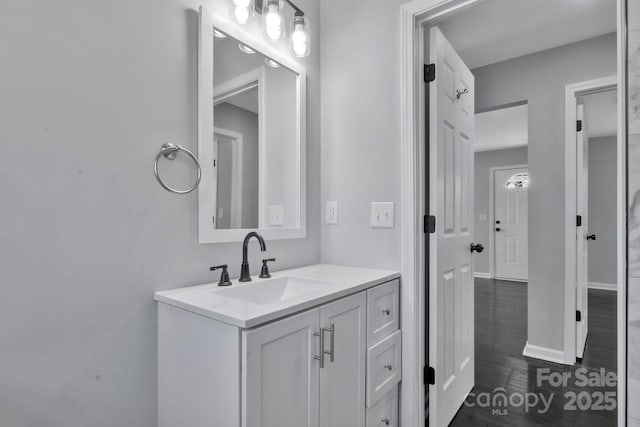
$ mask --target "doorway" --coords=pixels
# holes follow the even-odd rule
[[[433,262],[440,259],[438,252],[442,242],[436,240],[440,238],[429,235],[424,238],[420,238],[411,233],[417,231],[416,225],[422,222],[422,217],[428,199],[431,206],[430,212],[435,212],[441,215],[446,212],[446,193],[442,191],[438,192],[436,188],[431,188],[432,191],[421,191],[425,188],[417,183],[426,182],[431,186],[442,183],[433,179],[426,180],[421,167],[421,162],[413,159],[427,159],[426,164],[437,167],[436,160],[441,152],[430,152],[430,145],[420,146],[425,140],[427,135],[432,135],[434,123],[430,123],[424,127],[419,126],[420,119],[426,117],[430,112],[425,101],[434,97],[433,92],[436,92],[436,85],[432,85],[431,90],[426,93],[422,93],[422,66],[424,62],[422,58],[432,58],[434,54],[433,45],[433,37],[427,39],[430,43],[422,44],[424,34],[431,31],[431,27],[436,23],[441,22],[454,13],[463,13],[483,4],[496,4],[501,2],[450,1],[452,2],[438,3],[426,0],[422,1],[416,1],[403,8],[404,13],[403,18],[404,40],[407,44],[403,56],[406,64],[414,64],[416,67],[405,67],[404,72],[403,91],[405,95],[403,106],[403,115],[409,118],[407,122],[408,129],[402,129],[405,133],[403,137],[404,145],[403,167],[406,175],[403,179],[403,184],[409,184],[404,192],[406,199],[411,201],[404,207],[412,211],[407,218],[409,226],[404,239],[406,252],[404,256],[405,262],[403,272],[405,276],[405,280],[409,280],[409,285],[414,285],[415,287],[408,286],[410,293],[405,298],[426,293],[420,290],[419,283],[420,277],[439,278],[447,278],[441,273],[448,273],[451,278],[462,277],[463,265],[444,271],[437,270],[443,266]],[[430,425],[447,425],[448,421],[431,416],[439,410],[437,394],[441,393],[442,387],[452,385],[451,376],[447,376],[446,364],[437,366],[439,352],[433,352],[430,345],[429,352],[424,355],[425,365],[432,367],[430,362],[435,360],[435,375],[433,375],[435,384],[431,384],[429,388],[429,406],[430,416],[429,420]],[[560,363],[567,363],[571,355],[561,344],[557,345],[558,340],[562,341],[563,329],[557,329],[542,328],[539,332],[534,329],[537,325],[533,324],[533,335],[546,332],[547,336],[543,338],[552,343],[548,346],[536,346],[527,344],[528,349],[537,351],[536,358],[556,361]],[[445,93],[451,99],[459,99],[463,98],[472,91],[473,83],[456,78],[456,68],[452,62],[441,63],[440,67],[436,63],[436,80],[440,78],[448,89]],[[543,260],[549,264],[550,268],[541,268],[540,262],[536,265],[536,269],[532,270],[529,263],[529,280],[533,271],[539,278],[545,279],[545,283],[536,292],[548,288],[563,289],[562,285],[558,286],[557,276],[561,277],[561,281],[566,285],[562,271],[558,275],[558,269],[552,266],[558,256],[553,254],[559,250],[562,259],[562,244],[553,243],[549,247],[549,252]],[[558,193],[556,187],[562,188],[562,179],[558,179],[557,173],[541,174],[539,168],[536,172],[536,166],[529,163],[529,171],[533,185],[538,187],[538,198],[540,188],[550,188],[551,190],[545,197],[552,199],[554,208],[562,210],[562,198],[555,200],[553,195]],[[529,247],[531,247],[532,235],[534,241],[540,242],[542,238],[553,235],[560,238],[565,234],[554,229],[556,225],[545,228],[538,228],[534,230],[529,227],[530,234],[529,239]],[[549,301],[546,311],[552,313],[564,312],[562,305],[566,300],[561,293],[558,298],[554,298]],[[434,336],[441,332],[432,320],[435,315],[433,309],[428,311],[429,320],[428,324],[430,331],[428,335],[429,340],[435,340]],[[554,156],[554,151],[548,150],[545,159],[552,163],[563,162],[562,155]],[[554,126],[549,125],[545,129],[544,124],[538,117],[535,124],[537,133],[543,134]],[[448,218],[436,215],[436,231],[439,226],[444,226],[443,230],[452,229],[446,227]],[[547,212],[538,212],[534,215],[535,221],[544,221],[547,213],[552,217],[551,210],[547,208]],[[446,138],[448,130],[450,135],[458,127],[448,128],[444,125],[441,132],[442,138]],[[464,287],[465,280],[454,280],[449,283],[460,283],[459,287],[454,287],[454,294]],[[618,392],[620,405],[624,405],[624,387],[619,387]],[[464,230],[463,223],[453,221],[453,227],[457,232]],[[434,308],[438,300],[429,295],[429,299],[425,299],[427,304]],[[404,358],[405,361],[420,360],[420,357],[416,357],[416,352]],[[527,326],[527,335],[532,338],[532,323],[530,319]],[[403,414],[410,412],[409,403],[403,402]],[[443,173],[439,175],[445,177],[444,183],[447,177],[446,164],[441,164]],[[575,311],[574,319],[563,327],[573,327],[575,335]],[[421,258],[428,254],[427,265],[421,266]],[[409,384],[402,385],[404,389],[417,385],[409,380]],[[477,247],[478,242],[474,241],[474,233],[470,232],[471,242]],[[409,341],[409,352],[415,350],[419,351],[419,347],[413,347]],[[438,379],[441,366],[445,366],[444,374]],[[431,286],[441,286],[430,280],[429,284],[431,293]],[[439,347],[444,346],[446,353],[446,339],[440,343]],[[448,178],[458,179],[454,167],[454,173]],[[421,394],[417,393],[408,398],[411,401]],[[433,168],[430,168],[427,175],[434,176]],[[619,209],[617,212],[618,220],[621,221],[620,215],[623,210]],[[622,338],[624,331],[618,328],[618,335]],[[494,105],[504,103],[502,99],[497,99]],[[557,141],[557,138],[546,138],[547,142]],[[555,113],[555,122],[563,116]],[[443,286],[440,292],[434,295],[440,295],[447,289]],[[475,90],[480,91],[484,89],[478,87],[476,78]],[[467,265],[473,266],[474,260],[470,258]],[[625,315],[619,304],[618,314]],[[446,319],[441,318],[439,324],[446,324]],[[617,348],[620,353],[624,352],[624,346]],[[443,117],[442,113],[436,104],[435,109]],[[620,70],[619,64],[614,60],[614,66]],[[516,87],[505,81],[504,86]],[[538,150],[537,155],[538,160],[543,157]],[[458,192],[464,192],[464,186],[460,186]],[[427,249],[421,249],[422,245],[428,243]],[[576,290],[575,285],[572,290],[574,299]],[[617,122],[621,123],[622,119],[619,114]],[[551,114],[551,109],[548,109],[544,114]],[[424,24],[413,27],[416,22]],[[540,150],[543,145],[539,145],[535,149]],[[415,267],[408,266],[415,261]],[[433,220],[425,221],[426,226]],[[454,318],[459,315],[454,310]],[[623,206],[622,202],[618,203],[618,207]],[[441,125],[437,121],[436,128]],[[464,323],[457,322],[458,325],[464,325]],[[528,99],[526,96],[518,99]],[[435,108],[432,103],[429,108]],[[451,406],[451,400],[446,403]],[[499,86],[495,86],[490,89],[495,89]],[[531,215],[528,220],[531,224]],[[534,95],[533,100],[538,101]],[[444,97],[441,102],[446,102]],[[541,209],[539,204],[536,209]],[[459,333],[464,335],[464,330]],[[531,198],[528,202],[531,206]],[[421,337],[421,333],[415,336]],[[561,306],[559,311],[557,305]],[[616,45],[614,36],[614,46]],[[416,158],[416,153],[420,154]],[[432,245],[434,239],[436,243]],[[436,173],[435,177],[440,176]],[[553,314],[550,318],[557,315]],[[498,98],[491,94],[494,98]],[[459,209],[463,209],[462,205]],[[620,338],[620,342],[624,341]]]
[[[492,208],[492,245],[495,274],[495,279],[526,282],[528,278],[528,197],[529,177],[528,168],[525,164],[520,166],[498,167],[492,169],[492,192],[490,201]]]

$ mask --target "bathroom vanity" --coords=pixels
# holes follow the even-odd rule
[[[224,288],[211,284],[155,293],[158,306],[158,425],[162,427],[190,426],[243,427],[348,427],[398,426],[398,384],[401,379],[401,339],[399,303],[399,274],[395,272],[320,264],[276,273],[269,279],[254,278],[251,282]]]

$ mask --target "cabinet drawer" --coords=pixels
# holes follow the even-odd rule
[[[398,386],[394,386],[392,390],[385,395],[372,407],[367,410],[367,420],[366,427],[398,427]]]
[[[367,341],[369,346],[378,342],[399,328],[399,280],[397,279],[385,284],[371,289],[367,291]]]
[[[400,382],[401,378],[401,330],[394,333],[367,350],[367,406],[371,407]]]

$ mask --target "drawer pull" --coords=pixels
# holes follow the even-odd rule
[[[385,368],[390,371],[394,370],[393,369],[393,365],[390,363],[388,363],[384,365],[384,369]]]
[[[391,314],[391,310],[389,309],[384,309],[383,308],[382,313],[388,316]]]
[[[390,425],[390,421],[389,418],[384,418],[381,420],[381,424],[382,423],[386,425]]]

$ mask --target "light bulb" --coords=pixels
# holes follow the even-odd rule
[[[279,0],[269,0],[263,12],[264,18],[264,32],[266,37],[271,41],[279,41],[284,35],[284,29],[283,24],[284,20],[281,14]]]
[[[265,58],[265,64],[269,66],[270,67],[274,68],[278,68],[281,66],[278,63],[268,58]]]
[[[250,15],[249,9],[247,8],[237,7],[233,10],[233,14],[236,21],[241,24],[244,24],[248,22]]]
[[[214,37],[218,38],[223,39],[227,37],[225,34],[218,30],[214,28]]]
[[[252,49],[246,45],[239,43],[238,47],[240,48],[238,49],[244,53],[251,55],[251,54],[255,54],[255,50]]]
[[[254,0],[233,0],[233,5],[230,12],[231,18],[235,21],[240,24],[246,24],[252,19],[254,12],[255,5]]]
[[[296,57],[306,57],[309,53],[310,50],[309,45],[309,29],[307,24],[303,15],[296,14],[293,20],[291,29],[292,29],[290,40],[290,47]]]

